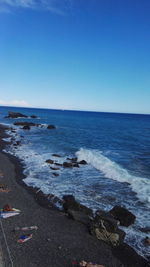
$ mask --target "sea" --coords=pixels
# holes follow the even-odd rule
[[[146,236],[150,236],[150,232],[144,234],[139,228],[150,227],[150,115],[113,113],[80,111],[26,108],[8,107],[0,107],[0,123],[16,128],[16,132],[8,131],[11,137],[4,140],[9,142],[4,151],[14,155],[23,161],[25,178],[24,181],[27,185],[40,188],[46,194],[50,193],[55,195],[60,198],[64,195],[69,194],[73,194],[77,201],[93,209],[94,212],[99,209],[108,211],[116,205],[120,205],[126,208],[136,216],[136,220],[134,224],[128,227],[121,227],[126,233],[125,242],[134,248],[143,257],[148,258],[150,254],[150,247],[144,245],[143,240]],[[73,157],[77,157],[79,161],[84,160],[89,164],[80,166],[80,168],[64,168],[60,167],[59,170],[52,170],[46,160],[51,159],[60,164]],[[17,121],[25,121],[39,123],[42,127],[33,127],[29,130],[24,130],[13,124]],[[28,116],[33,115],[37,115],[36,119],[26,118],[10,119],[6,118],[8,111],[19,112]],[[20,141],[20,146],[9,145],[10,140],[16,141]],[[49,124],[55,125],[57,129],[46,129]],[[62,157],[56,157],[52,154],[58,154]],[[54,176],[55,172],[59,176]]]

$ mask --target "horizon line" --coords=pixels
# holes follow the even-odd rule
[[[143,113],[131,112],[127,112],[111,111],[102,111],[90,110],[70,109],[56,108],[40,107],[33,107],[27,106],[29,107],[23,106],[14,106],[0,105],[0,107],[15,108],[19,108],[34,109],[45,109],[50,110],[65,111],[83,112],[104,113],[110,113],[121,114],[142,115],[150,115],[150,113]]]

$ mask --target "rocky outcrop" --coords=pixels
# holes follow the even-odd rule
[[[94,223],[98,224],[97,225],[101,224],[101,220],[105,221],[104,222],[104,226],[108,229],[107,230],[111,232],[112,231],[116,231],[119,225],[120,225],[119,221],[113,218],[114,217],[109,214],[109,213],[102,210],[97,210],[95,214]]]
[[[57,166],[63,166],[63,164],[57,162],[53,163]]]
[[[49,125],[48,124],[47,129],[55,129],[57,128],[53,125]]]
[[[21,141],[17,141],[12,145],[15,146],[19,146],[21,143]]]
[[[22,114],[23,113],[9,111],[7,116],[4,117],[7,118],[14,118],[12,119],[17,118],[37,118],[37,116],[33,115],[29,116]]]
[[[28,129],[29,131],[29,127],[42,127],[40,128],[45,127],[41,124],[32,122],[25,122],[21,121],[23,122],[14,122],[14,125],[17,126],[21,126],[26,127],[23,129]],[[48,124],[47,129],[54,129],[57,128],[53,125],[49,125]]]
[[[55,170],[60,170],[60,168],[54,167],[50,167],[50,169]]]
[[[76,163],[77,161],[77,157],[73,157],[75,158],[68,158],[66,159],[72,162],[72,163]]]
[[[96,237],[97,239],[102,240],[109,244],[113,246],[119,246],[124,240],[125,236],[125,232],[118,228],[120,224],[118,220],[114,219],[114,217],[108,212],[104,212],[106,211],[98,210],[95,214],[95,218],[91,209],[81,204],[76,201],[73,195],[66,195],[64,196],[63,197],[63,207],[69,218],[71,218],[88,226],[90,233]]]
[[[73,163],[73,167],[75,167],[79,168],[80,167],[78,163]]]
[[[59,173],[53,172],[53,174],[52,172],[53,176],[57,177],[58,175],[59,177]]]
[[[64,162],[63,165],[63,167],[68,168],[72,168],[73,167],[73,163],[69,162]]]
[[[82,160],[78,162],[79,164],[86,165],[88,163],[84,160]]]
[[[57,154],[56,155],[55,153],[51,155],[54,157],[61,157],[61,155]]]
[[[73,168],[74,167],[79,168],[81,163],[81,165],[85,165],[88,163],[84,160],[78,162],[76,157],[74,158],[68,158],[67,156],[66,160],[68,161],[63,162],[63,167],[66,168]],[[58,156],[61,157],[59,155],[55,154],[52,155],[57,155],[58,158]]]
[[[49,159],[45,161],[47,162],[45,163],[53,164],[54,162],[54,160]]]
[[[36,115],[32,115],[29,117],[33,118],[37,118],[37,116]]]
[[[47,208],[52,208],[57,209],[57,205],[58,203],[60,207],[62,205],[62,201],[56,196],[52,194],[44,194],[40,189],[36,191],[35,197],[36,201],[42,206],[43,206]]]
[[[90,233],[95,236],[97,237],[97,239],[105,241],[107,243],[112,245],[113,246],[117,246],[121,243],[123,242],[125,235],[124,231],[118,229],[118,227],[120,223],[116,220],[107,212],[100,210],[98,210],[93,220],[90,225]]]
[[[79,168],[79,164],[77,163],[68,162],[64,162],[63,165],[64,168],[68,168],[77,167]]]
[[[28,125],[24,125],[22,129],[25,130],[30,130],[30,126]]]
[[[40,126],[40,124],[38,124],[31,122],[15,122],[14,125],[17,126]]]
[[[15,112],[13,112],[9,111],[7,116],[4,117],[7,118],[22,118],[20,117],[24,118],[27,118],[28,116],[21,113]]]
[[[93,217],[93,213],[92,209],[89,208],[81,204],[76,201],[73,195],[64,195],[63,198],[63,207],[66,213],[67,211],[68,213],[68,210],[78,211],[88,215],[88,216]]]
[[[134,223],[136,218],[137,217],[125,208],[120,206],[114,206],[112,210],[109,211],[109,212],[115,219],[120,221],[120,225],[122,226],[126,226],[127,227]]]

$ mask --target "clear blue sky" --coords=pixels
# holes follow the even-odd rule
[[[150,0],[0,0],[0,105],[11,105],[67,109],[140,113],[150,113]]]

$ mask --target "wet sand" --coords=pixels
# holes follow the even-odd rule
[[[106,267],[144,267],[148,266],[147,262],[141,257],[131,248],[128,245],[124,244],[117,248],[113,248],[102,241],[98,240],[90,234],[86,226],[78,222],[72,220],[67,217],[65,213],[37,202],[35,193],[32,189],[27,187],[23,182],[23,167],[18,159],[1,151],[6,144],[1,140],[5,135],[3,127],[0,127],[0,172],[2,172],[0,179],[0,183],[6,184],[12,191],[5,193],[0,192],[0,209],[7,203],[13,207],[21,210],[21,214],[5,219],[0,219],[2,224],[3,229],[6,236],[6,241],[5,239],[0,226],[0,242],[2,247],[3,259],[6,267],[12,266],[15,267],[66,267],[79,266],[77,265],[72,265],[73,260],[79,262],[82,260],[91,261],[99,264],[103,264]],[[17,243],[19,235],[33,233],[33,238],[22,244]],[[38,230],[26,231],[27,232],[19,231],[14,232],[13,229],[16,227],[32,226],[33,225],[38,226]]]

